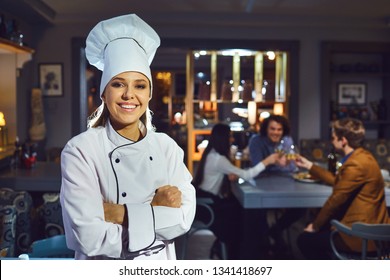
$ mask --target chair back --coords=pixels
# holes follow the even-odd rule
[[[57,235],[52,237],[40,240],[34,241],[32,245],[32,253],[29,254],[29,258],[74,258],[74,251],[67,247],[66,242],[65,235]]]
[[[193,234],[197,231],[205,229],[210,229],[210,227],[213,223],[215,218],[214,212],[211,206],[213,204],[213,200],[210,198],[202,198],[198,197],[196,203],[197,209],[197,213],[202,213],[202,217],[205,219],[199,219],[195,218],[191,227],[189,234]]]
[[[178,256],[179,259],[186,259],[188,243],[189,238],[198,231],[203,230],[208,230],[212,231],[211,228],[215,220],[215,216],[214,211],[212,207],[214,203],[213,199],[206,197],[197,197],[196,202],[197,209],[196,210],[197,215],[196,215],[194,220],[190,229],[183,237],[181,251]],[[227,251],[225,243],[220,242],[221,250],[221,259],[227,259]]]
[[[352,225],[352,231],[357,233],[357,235],[363,239],[372,240],[375,244],[378,259],[390,259],[390,224],[372,224],[360,223],[356,223]]]
[[[331,223],[335,228],[335,229],[331,234],[330,240],[332,249],[337,258],[342,259],[356,259],[358,255],[348,253],[340,252],[336,247],[334,239],[336,234],[339,232],[341,232],[350,236],[357,237],[362,239],[362,249],[360,254],[359,259],[365,259],[369,258],[367,248],[368,241],[374,241],[376,248],[376,254],[375,259],[390,259],[390,224],[374,224],[360,223],[362,222],[355,223],[350,227],[344,225],[336,220],[332,220]]]

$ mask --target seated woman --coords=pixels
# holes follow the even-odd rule
[[[212,229],[217,238],[216,242],[221,241],[227,245],[229,259],[236,259],[237,242],[238,238],[237,233],[239,218],[240,207],[237,200],[230,194],[230,180],[234,180],[238,177],[248,180],[255,177],[269,165],[277,163],[282,160],[279,153],[273,153],[251,168],[247,169],[241,169],[232,164],[229,158],[230,150],[232,139],[229,126],[225,124],[219,123],[214,126],[207,146],[202,155],[193,183],[196,188],[198,197],[209,197],[213,199],[214,203],[212,207],[215,213],[215,221]]]

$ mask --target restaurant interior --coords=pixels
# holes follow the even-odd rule
[[[161,44],[151,66],[153,81],[153,97],[150,102],[155,130],[167,133],[184,149],[184,160],[191,173],[195,172],[213,125],[219,122],[228,123],[234,136],[232,159],[236,165],[245,168],[250,166],[247,147],[249,138],[258,132],[263,119],[271,114],[284,115],[291,125],[291,136],[302,154],[316,162],[326,164],[330,146],[330,121],[349,116],[362,120],[367,130],[365,147],[372,152],[383,170],[390,170],[390,26],[390,4],[388,0],[331,0],[323,1],[301,0],[216,0],[212,1],[196,0],[147,0],[143,1],[95,0],[62,1],[58,0],[0,0],[0,176],[2,223],[6,219],[3,208],[21,198],[29,209],[31,215],[16,210],[12,217],[24,222],[17,224],[11,237],[4,235],[9,226],[2,228],[1,249],[12,248],[2,256],[14,257],[30,253],[33,241],[64,234],[58,195],[61,185],[60,154],[68,140],[87,129],[87,118],[101,103],[99,92],[101,72],[87,62],[85,55],[85,39],[92,27],[102,20],[124,14],[135,13],[151,25],[161,37]],[[210,258],[209,249],[215,237],[205,229],[177,240],[178,258]],[[250,229],[258,212],[268,208],[267,218],[270,223],[291,205],[279,203],[276,196],[262,206],[255,206],[243,198],[253,193],[236,193],[245,211],[241,227]],[[242,259],[269,258],[301,259],[294,240],[306,221],[302,219],[283,235],[288,247],[288,253],[271,255],[250,251],[251,244],[243,244]],[[298,197],[296,203],[309,209],[319,208],[329,194],[324,190],[324,196],[312,203],[301,202],[305,197]],[[248,236],[248,242],[253,241],[258,230]],[[390,206],[390,188],[385,197]]]

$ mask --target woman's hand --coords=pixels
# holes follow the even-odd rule
[[[295,162],[298,167],[300,167],[304,168],[308,170],[310,170],[313,164],[312,162],[303,157],[304,156],[299,155],[296,159]]]
[[[228,174],[228,177],[229,181],[233,181],[233,182],[237,180],[238,178],[239,177],[235,174],[232,173]]]
[[[121,225],[123,224],[125,217],[124,218],[125,212],[125,207],[126,206],[117,204],[103,202],[105,222],[110,222]]]
[[[181,192],[177,187],[173,186],[166,185],[157,189],[151,203],[152,206],[163,206],[175,208],[179,208],[181,207],[182,197]]]

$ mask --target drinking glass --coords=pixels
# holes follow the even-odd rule
[[[290,145],[289,149],[288,149],[286,157],[287,157],[287,160],[294,160],[298,157],[299,153],[299,151],[297,147],[293,144],[291,145]]]
[[[286,153],[284,145],[284,141],[282,138],[278,144],[275,149],[275,152],[278,153],[282,154]]]

